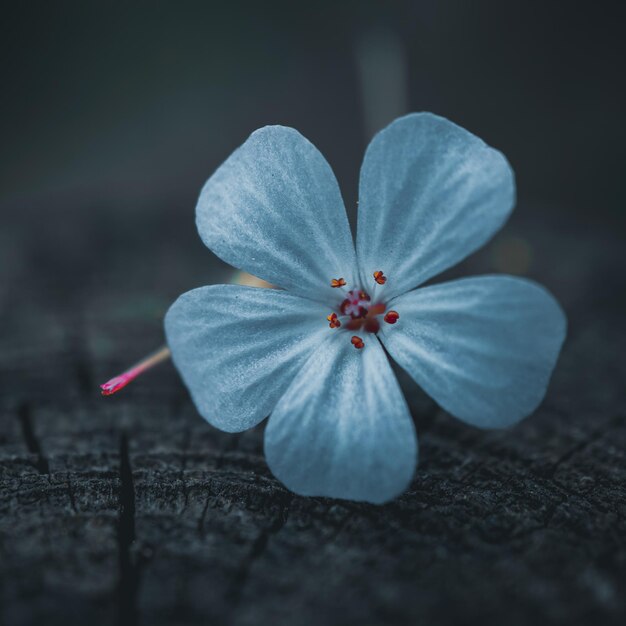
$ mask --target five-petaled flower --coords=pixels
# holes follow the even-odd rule
[[[356,250],[354,245],[340,191],[332,170],[318,150],[295,130],[279,126],[260,128],[206,182],[196,208],[197,229],[206,245],[224,261],[264,279],[282,289],[219,285],[199,288],[182,295],[166,314],[166,334],[173,358],[201,414],[214,426],[229,432],[246,430],[270,415],[265,434],[265,452],[270,469],[290,489],[300,494],[328,496],[382,503],[401,493],[411,482],[417,462],[417,441],[414,424],[384,350],[444,409],[461,420],[483,428],[508,426],[533,412],[543,397],[565,335],[566,319],[556,300],[540,285],[521,278],[491,275],[463,279],[414,289],[484,245],[508,218],[515,201],[514,175],[504,156],[464,129],[433,114],[414,114],[398,119],[374,137],[365,154],[360,176]]]

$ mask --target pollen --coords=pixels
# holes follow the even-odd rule
[[[387,279],[382,270],[378,270],[373,273],[373,277],[374,277],[376,283],[380,285],[384,285],[386,283]]]
[[[356,336],[352,336],[351,341],[351,342],[356,349],[362,349],[365,345],[363,341],[360,337],[355,335]]]
[[[384,321],[389,324],[395,324],[398,320],[400,316],[399,315],[395,310],[391,310],[386,313],[384,317]]]
[[[341,278],[334,279],[336,278],[331,279],[331,287],[335,288],[339,288],[345,286],[346,282],[342,276]]]
[[[338,328],[342,325],[338,318],[336,313],[332,312],[334,313],[329,314],[326,319],[328,320],[329,324],[330,329]]]

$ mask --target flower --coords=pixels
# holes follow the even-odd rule
[[[486,243],[508,218],[515,201],[514,175],[504,156],[467,131],[441,117],[422,112],[400,118],[376,135],[367,149],[360,175],[358,219],[355,249],[340,191],[330,166],[316,148],[294,129],[274,125],[258,130],[223,163],[203,187],[196,209],[197,228],[205,244],[222,260],[282,288],[266,289],[229,285],[206,286],[183,294],[168,311],[164,325],[173,359],[201,415],[216,427],[233,433],[253,427],[269,415],[264,444],[267,462],[274,475],[295,493],[383,503],[403,492],[412,481],[417,461],[417,438],[409,410],[384,350],[445,410],[465,422],[484,428],[509,426],[532,412],[542,399],[565,336],[566,319],[556,300],[541,286],[526,279],[493,275],[466,278],[416,289],[419,285],[458,262]]]

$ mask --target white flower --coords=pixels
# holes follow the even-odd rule
[[[414,289],[484,245],[507,219],[515,203],[514,175],[503,155],[455,124],[431,114],[414,114],[398,119],[372,139],[361,169],[356,251],[337,182],[330,167],[315,147],[293,129],[277,126],[257,130],[207,181],[196,208],[197,229],[206,245],[224,261],[275,284],[283,290],[218,285],[196,289],[179,297],[166,316],[166,335],[175,361],[200,413],[215,427],[232,432],[248,429],[270,415],[265,435],[265,452],[270,469],[290,489],[303,495],[320,495],[382,503],[403,492],[412,479],[417,461],[417,437],[407,406],[382,346],[442,408],[464,421],[482,427],[506,427],[532,412],[542,400],[565,335],[566,319],[556,300],[537,283],[509,276],[482,276]]]

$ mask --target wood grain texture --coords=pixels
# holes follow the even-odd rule
[[[420,466],[410,491],[385,507],[294,496],[270,475],[262,454],[262,426],[237,436],[217,432],[197,415],[173,367],[168,363],[114,397],[101,399],[96,386],[163,342],[161,316],[178,293],[199,285],[226,281],[227,270],[205,251],[194,232],[192,214],[175,197],[131,207],[111,193],[96,201],[77,198],[41,198],[4,207],[0,252],[0,383],[0,625],[125,624],[341,625],[358,624],[622,624],[626,614],[626,415],[623,390],[626,377],[624,312],[626,255],[618,230],[522,208],[501,236],[455,272],[463,274],[501,270],[511,238],[526,240],[533,255],[528,275],[546,284],[562,302],[570,319],[569,336],[546,400],[536,414],[511,430],[487,432],[464,426],[442,412],[403,377],[420,436]]]

